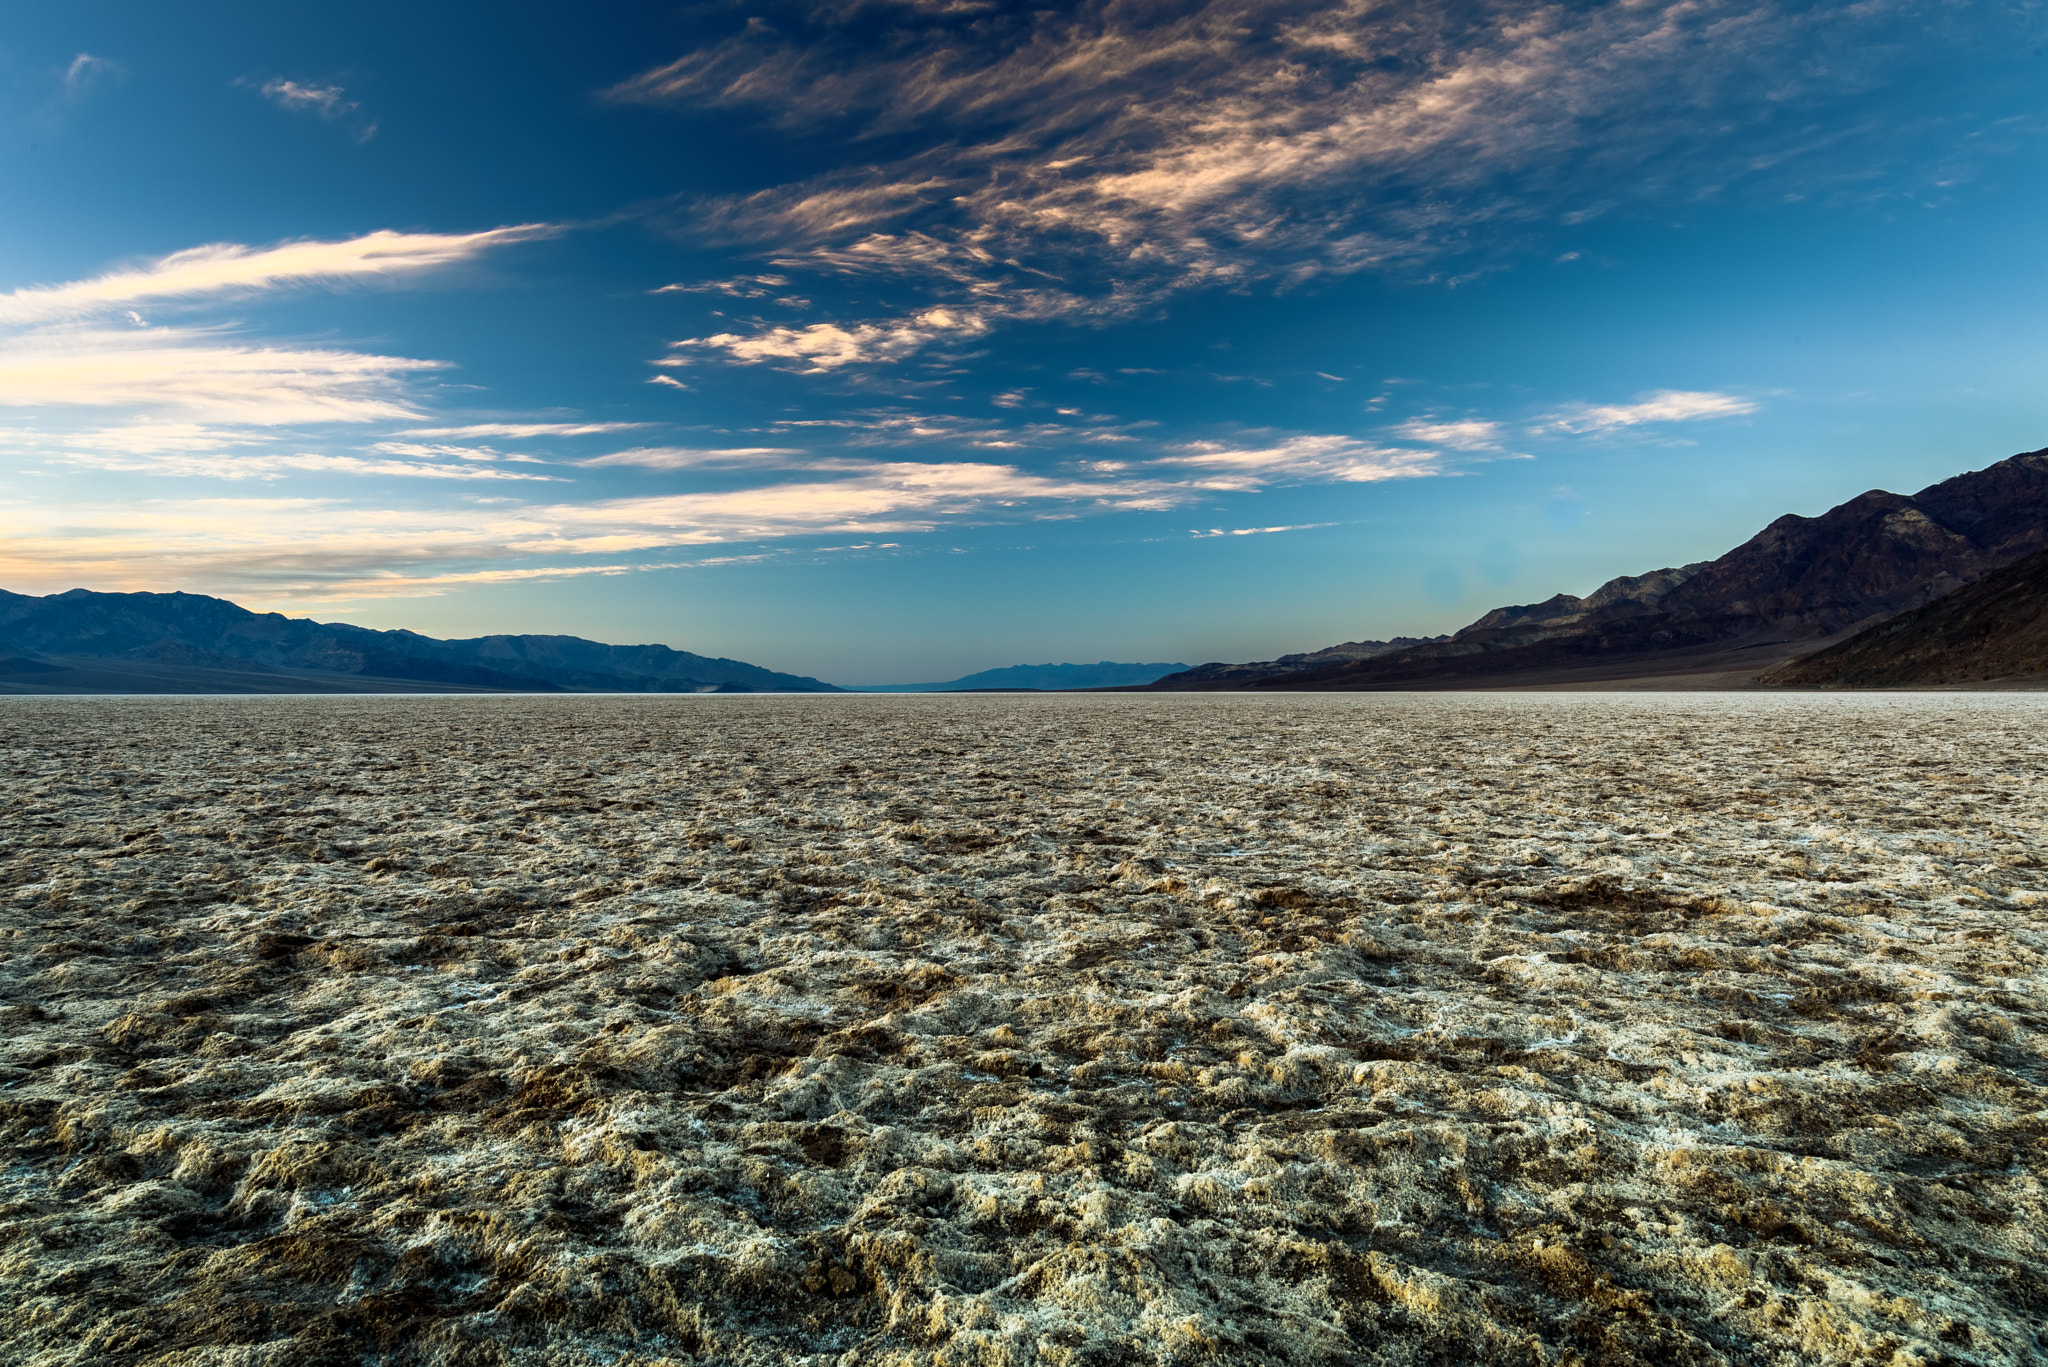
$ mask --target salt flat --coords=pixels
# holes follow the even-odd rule
[[[25,699],[0,703],[5,772],[0,1358],[15,1364],[586,1363],[2026,1363],[2048,1358],[2047,700],[2036,696],[1442,695]]]

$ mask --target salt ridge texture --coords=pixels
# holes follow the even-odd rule
[[[0,1360],[21,1364],[593,1363],[2015,1363],[2048,1357],[2043,816],[2048,707],[2028,696],[1307,696],[10,700],[0,708],[5,765]]]

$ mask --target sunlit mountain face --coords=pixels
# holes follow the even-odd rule
[[[1224,3],[1010,6],[964,2],[730,6],[359,5],[329,14],[250,4],[47,6],[0,20],[0,588],[189,589],[269,610],[454,636],[540,631],[673,646],[849,684],[952,678],[1020,660],[1241,660],[1456,628],[1486,610],[1718,554],[1782,512],[1816,513],[1873,486],[1907,491],[2048,440],[2039,226],[2048,195],[2041,100],[2048,18],[2010,5]]]

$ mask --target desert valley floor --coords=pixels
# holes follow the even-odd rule
[[[769,1364],[1452,1363],[2015,1364],[2048,1360],[2048,699],[2038,695],[1434,695],[1323,696],[625,697],[10,699],[0,703],[0,1041],[0,1359],[12,1364]]]

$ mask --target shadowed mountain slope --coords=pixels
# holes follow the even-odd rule
[[[2048,672],[2048,550],[2042,550],[1934,601],[1874,626],[1847,641],[1787,663],[1764,675],[1763,682],[1788,686],[1847,687],[1980,682]]]
[[[1879,490],[1869,491],[1814,518],[1788,514],[1719,559],[1612,580],[1587,599],[1561,593],[1541,603],[1497,609],[1451,636],[1323,665],[1313,655],[1248,666],[1206,665],[1151,685],[1157,689],[1317,689],[1453,687],[1513,681],[1521,677],[1665,672],[1696,659],[1704,669],[1736,660],[1762,666],[1927,603],[2041,547],[2048,538],[2048,449],[2020,455],[1931,486],[1910,497]]]
[[[832,685],[728,659],[708,658],[658,645],[612,646],[568,636],[503,635],[444,641],[403,630],[382,631],[248,611],[226,600],[187,593],[102,593],[78,589],[41,598],[0,591],[0,692],[133,691],[163,692],[384,691],[409,684],[448,690],[679,692],[837,692]]]

